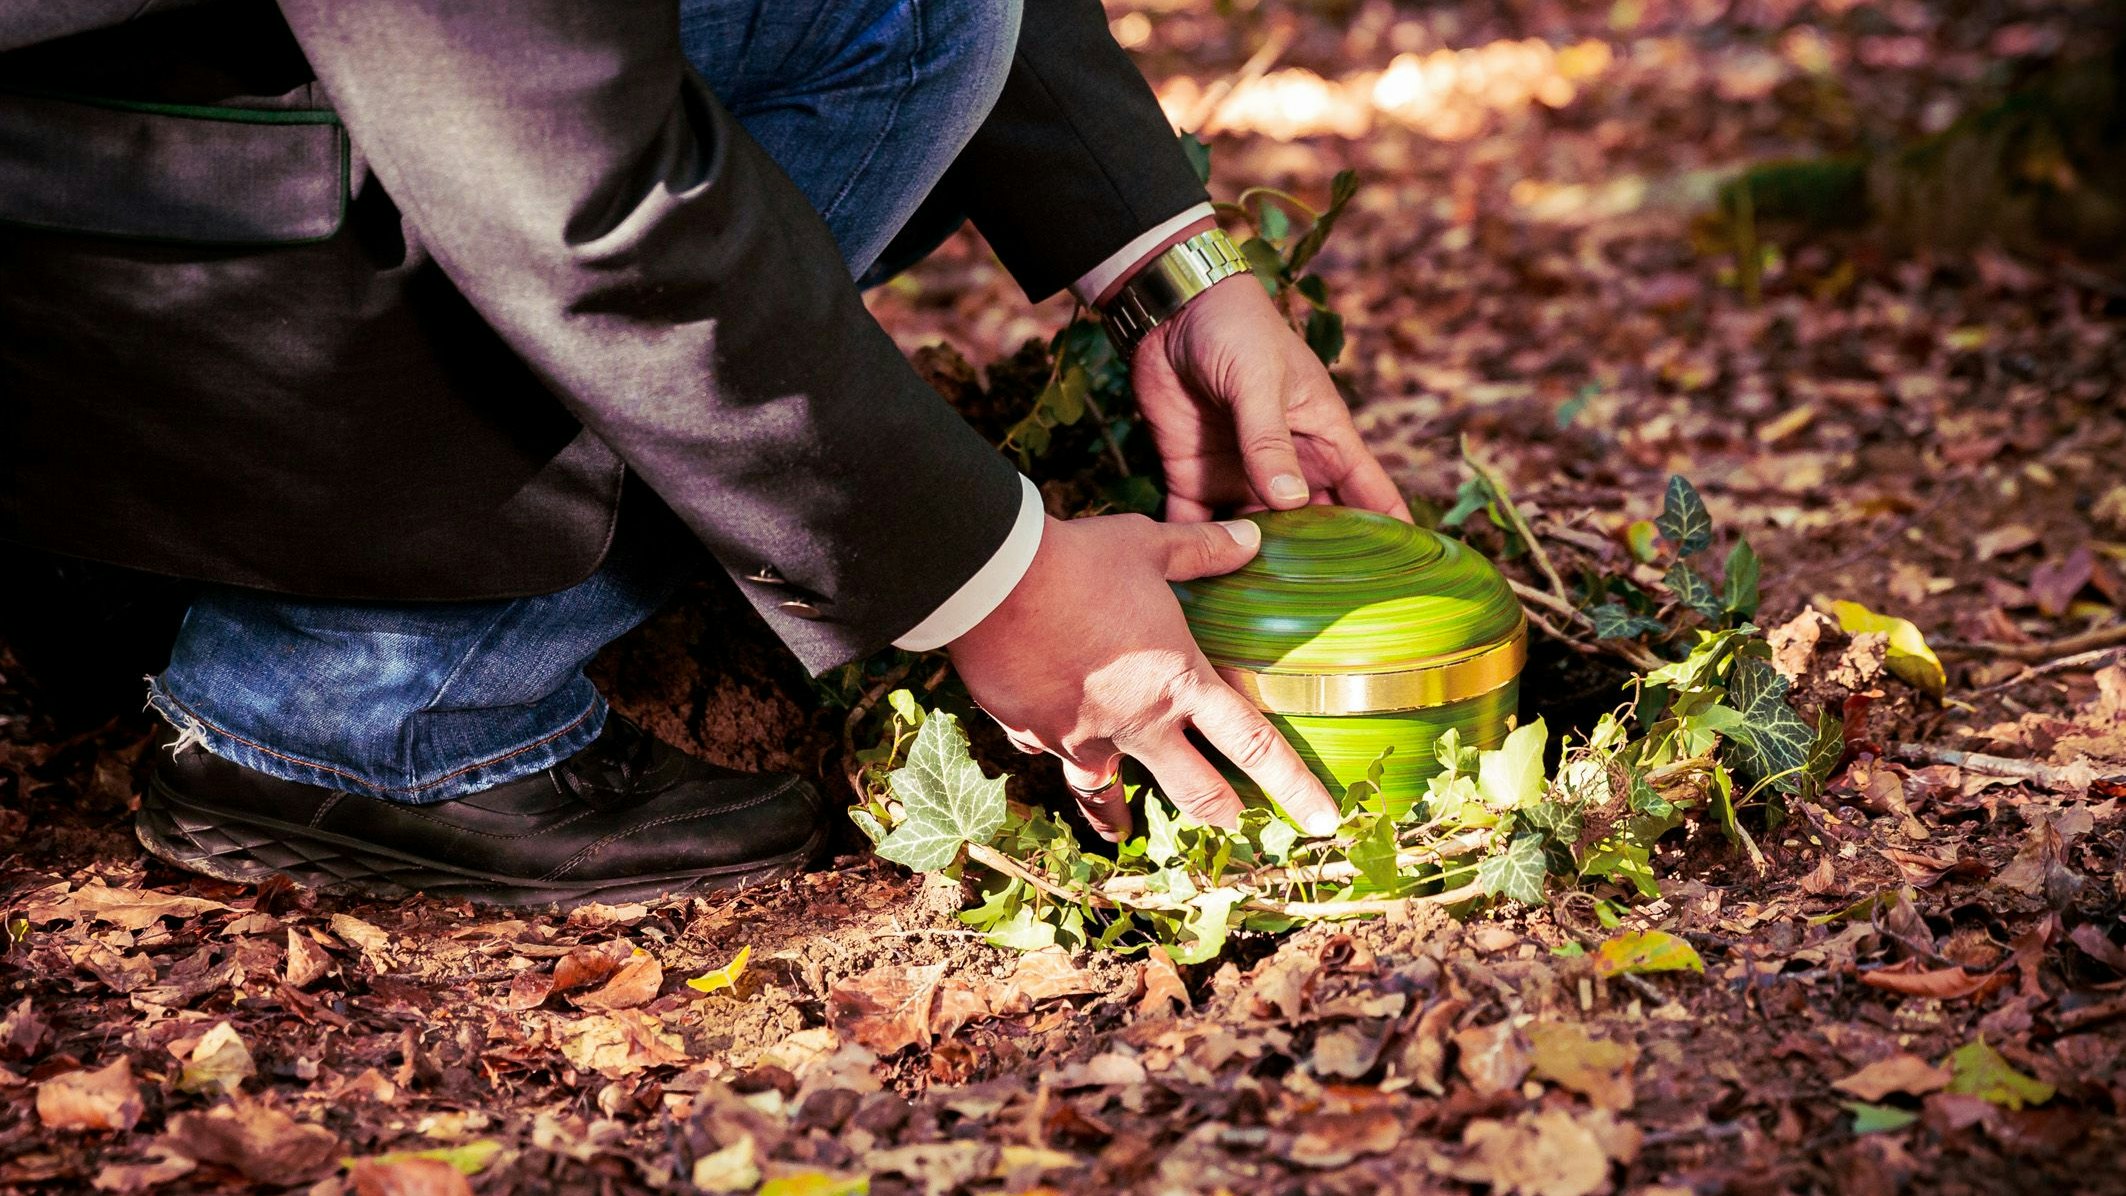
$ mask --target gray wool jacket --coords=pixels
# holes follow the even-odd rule
[[[674,512],[806,665],[818,671],[886,644],[927,616],[986,561],[1009,532],[1020,500],[1016,472],[917,377],[862,305],[824,223],[681,59],[673,0],[0,0],[0,539],[189,578],[322,598],[402,601],[495,598],[560,590],[597,568],[620,520]],[[972,218],[1031,297],[1051,294],[1152,226],[1205,197],[1148,88],[1109,35],[1098,0],[1027,0],[1016,61],[999,104],[926,207]]]

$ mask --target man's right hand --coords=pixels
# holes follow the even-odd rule
[[[1242,806],[1236,792],[1184,735],[1191,727],[1277,801],[1309,834],[1332,834],[1339,822],[1336,804],[1293,749],[1259,711],[1219,678],[1192,638],[1168,582],[1228,573],[1244,565],[1260,546],[1260,529],[1250,521],[1166,525],[1133,514],[1046,523],[1040,548],[1027,572],[1003,603],[947,649],[971,694],[1004,728],[1021,751],[1055,753],[1089,821],[1110,840],[1127,836],[1131,820],[1117,770],[1124,754],[1149,767],[1163,793],[1197,821],[1234,829]]]

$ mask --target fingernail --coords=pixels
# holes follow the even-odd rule
[[[1239,545],[1252,550],[1259,546],[1262,534],[1259,526],[1252,520],[1242,520],[1222,521],[1220,524]]]
[[[1310,836],[1325,837],[1334,834],[1340,824],[1337,816],[1327,811],[1318,811],[1303,820],[1303,828]]]
[[[1273,478],[1270,483],[1270,497],[1283,501],[1301,501],[1310,498],[1310,489],[1302,477],[1290,474],[1282,474]]]

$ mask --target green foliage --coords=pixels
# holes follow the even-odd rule
[[[1054,945],[1133,951],[1158,946],[1183,963],[1212,959],[1235,930],[1278,932],[1310,920],[1378,913],[1383,900],[1431,900],[1460,907],[1495,899],[1540,904],[1550,882],[1613,885],[1614,901],[1660,896],[1652,858],[1661,838],[1699,817],[1758,860],[1744,821],[1748,810],[1819,786],[1843,753],[1843,729],[1828,711],[1811,727],[1786,702],[1788,683],[1768,664],[1769,650],[1754,626],[1744,623],[1673,632],[1690,643],[1681,656],[1632,679],[1628,701],[1580,739],[1562,743],[1556,768],[1545,768],[1551,733],[1541,718],[1512,730],[1493,749],[1470,747],[1451,729],[1435,744],[1432,775],[1420,800],[1389,805],[1379,782],[1387,754],[1341,796],[1341,823],[1334,835],[1310,838],[1271,808],[1249,808],[1236,832],[1195,824],[1149,785],[1130,785],[1143,829],[1109,856],[1084,850],[1060,819],[1008,800],[1004,779],[984,776],[951,714],[926,711],[904,690],[886,696],[889,718],[879,745],[859,754],[864,800],[851,815],[888,857],[927,870],[961,869],[978,884],[979,901],[961,917],[995,944],[1027,950]],[[1691,966],[1697,959],[1686,942],[1644,936],[1615,945],[1605,965],[1634,971]],[[1687,483],[1677,482],[1661,535],[1705,550],[1713,531]],[[1727,571],[1738,592],[1754,589],[1754,559],[1736,552]],[[1701,578],[1702,594],[1726,622],[1738,613]],[[1659,621],[1612,602],[1626,623]],[[1526,523],[1502,511],[1501,527]]]
[[[889,789],[901,806],[900,819],[877,846],[878,855],[920,871],[935,871],[952,864],[964,842],[987,842],[1005,821],[1005,780],[987,777],[970,755],[967,738],[952,714],[940,712],[925,718],[903,765],[889,775]]]
[[[1710,517],[1698,493],[1688,480],[1679,475],[1671,476],[1665,496],[1663,511],[1655,521],[1656,528],[1679,557],[1688,557],[1704,550],[1711,544],[1712,528]]]

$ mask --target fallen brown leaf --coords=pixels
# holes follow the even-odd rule
[[[0,1019],[0,1057],[18,1060],[26,1060],[35,1057],[49,1032],[49,1026],[35,1010],[29,997],[24,997]]]
[[[689,1061],[680,1039],[655,1019],[639,1011],[625,1009],[573,1019],[556,1028],[563,1056],[580,1071],[593,1071],[613,1080],[654,1066],[679,1066]]]
[[[336,965],[330,955],[306,934],[292,927],[287,930],[286,957],[283,970],[286,982],[298,989],[306,988],[332,971]]]
[[[1611,1160],[1628,1161],[1637,1151],[1637,1135],[1627,1126],[1619,1126],[1607,1112],[1598,1111],[1579,1118],[1564,1110],[1552,1108],[1507,1122],[1487,1119],[1473,1120],[1464,1131],[1463,1143],[1470,1153],[1448,1167],[1450,1175],[1463,1181],[1489,1184],[1495,1192],[1512,1196],[1590,1196],[1608,1189]]]
[[[633,1008],[646,1004],[657,996],[664,978],[661,962],[651,953],[637,947],[602,986],[584,995],[569,998],[571,1003],[582,1009],[606,1011]]]
[[[1091,972],[1078,968],[1067,953],[1060,950],[1044,950],[1022,956],[1009,977],[989,989],[984,995],[989,1010],[996,1016],[1007,1016],[1028,1012],[1039,1002],[1063,996],[1099,992],[1103,986]]]
[[[98,1171],[91,1184],[97,1191],[117,1193],[126,1196],[168,1183],[196,1169],[197,1163],[158,1145],[156,1157],[148,1161],[107,1163]]]
[[[2126,974],[2126,950],[2111,942],[2100,927],[2092,923],[2085,923],[2076,927],[2069,937],[2071,942],[2089,957],[2119,973]]]
[[[48,1129],[67,1131],[129,1131],[145,1112],[139,1085],[133,1076],[129,1057],[121,1056],[99,1070],[72,1070],[52,1077],[36,1085],[36,1108],[40,1122]]]
[[[1909,1053],[1900,1053],[1870,1064],[1852,1075],[1833,1083],[1831,1087],[1870,1102],[1878,1102],[1891,1093],[1903,1093],[1915,1096],[1923,1096],[1946,1087],[1952,1078],[1951,1073]]]
[[[911,1045],[927,1045],[933,1038],[933,1008],[947,965],[939,964],[917,967],[887,965],[839,982],[828,995],[828,1023],[839,1031],[883,1056]]]
[[[1632,1070],[1637,1058],[1637,1049],[1629,1044],[1595,1038],[1576,1023],[1538,1021],[1523,1030],[1530,1045],[1532,1073],[1585,1096],[1598,1108],[1622,1111],[1630,1109],[1634,1101]]]
[[[1458,1052],[1457,1068],[1481,1096],[1493,1096],[1514,1091],[1527,1075],[1532,1065],[1526,1042],[1509,1019],[1491,1025],[1464,1029],[1453,1036]]]
[[[1143,972],[1144,991],[1136,1006],[1140,1016],[1161,1016],[1189,1010],[1192,1006],[1190,995],[1174,963],[1164,950],[1147,951]]]
[[[142,931],[163,917],[192,918],[206,913],[225,911],[231,907],[215,901],[146,889],[114,888],[97,879],[50,902],[25,907],[22,916],[33,925],[58,920],[95,921],[132,931]]]
[[[204,1112],[185,1112],[173,1117],[164,1141],[177,1152],[199,1163],[223,1165],[261,1183],[289,1186],[316,1179],[331,1167],[341,1148],[337,1137],[320,1126],[298,1122],[280,1110],[240,1096]]]
[[[1346,1166],[1362,1156],[1384,1154],[1394,1149],[1401,1140],[1405,1129],[1404,1118],[1386,1106],[1345,1112],[1325,1112],[1308,1115],[1283,1156],[1291,1163],[1314,1168],[1330,1168]]]
[[[1917,958],[1909,958],[1892,965],[1861,973],[1860,979],[1866,985],[1906,995],[1945,1000],[1961,999],[1988,993],[2008,982],[2010,975],[2002,972],[1972,974],[1961,966],[1928,970]]]
[[[472,1189],[467,1179],[457,1168],[442,1160],[429,1158],[409,1158],[393,1160],[358,1160],[351,1166],[349,1177],[358,1196],[472,1196]]]

